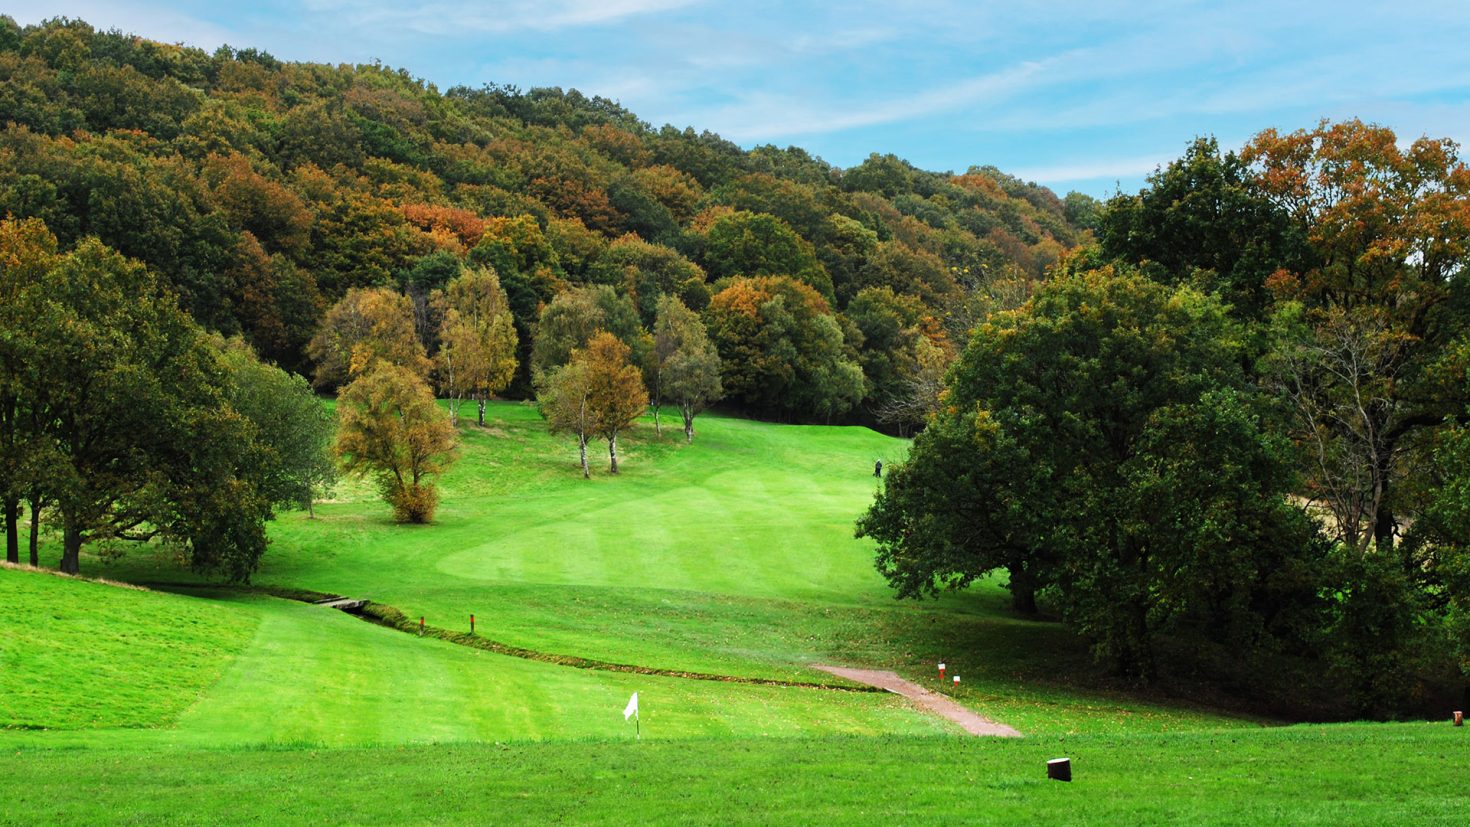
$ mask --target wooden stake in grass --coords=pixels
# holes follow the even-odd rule
[[[419,633],[421,637],[425,632],[425,620],[423,616],[421,616],[420,621],[420,626]]]
[[[1463,711],[1453,711],[1453,725],[1457,727],[1463,726]]]
[[[1067,782],[1071,782],[1072,778],[1069,758],[1055,758],[1047,761],[1047,776],[1049,779]]]
[[[472,614],[470,614],[470,634],[474,636],[475,630],[475,616]]]

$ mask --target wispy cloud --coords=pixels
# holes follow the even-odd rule
[[[702,115],[725,135],[740,140],[759,140],[825,133],[922,118],[1002,99],[1033,85],[1034,79],[1044,72],[1047,61],[1028,61],[1000,71],[904,96],[850,106],[812,105],[810,100],[766,93],[751,94],[733,105],[706,112]]]
[[[173,43],[183,43],[204,48],[212,48],[228,42],[240,43],[236,32],[186,13],[148,3],[118,2],[110,0],[36,0],[16,9],[4,11],[23,25],[38,23],[47,19],[63,16],[81,19],[100,29],[116,29],[139,34],[158,41]]]
[[[503,34],[519,31],[547,31],[609,23],[632,17],[679,9],[696,4],[701,0],[521,0],[491,4],[461,0],[445,2],[407,3],[388,0],[308,0],[306,7],[315,12],[329,12],[346,16],[357,28],[400,30],[429,35]]]

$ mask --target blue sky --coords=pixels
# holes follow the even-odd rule
[[[713,130],[746,147],[766,143],[799,145],[839,166],[852,166],[874,151],[895,153],[928,170],[959,170],[986,163],[1062,192],[1074,189],[1098,196],[1137,189],[1154,166],[1178,156],[1195,135],[1211,134],[1235,148],[1260,129],[1309,127],[1321,118],[1361,117],[1392,127],[1406,141],[1424,134],[1470,141],[1470,4],[1462,0],[1401,0],[1392,3],[1248,2],[857,2],[833,4],[675,0],[512,0],[508,2],[349,0],[237,3],[125,0],[36,0],[9,14],[26,24],[60,14],[170,42],[260,47],[283,59],[354,63],[380,60],[445,87],[489,83],[573,87],[620,101],[647,122]]]

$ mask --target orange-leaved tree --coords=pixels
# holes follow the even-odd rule
[[[432,479],[448,467],[455,458],[456,435],[452,426],[445,420],[428,385],[414,371],[389,363],[380,363],[369,372],[351,383],[338,398],[339,429],[334,449],[348,473],[376,475],[383,498],[392,505],[398,522],[430,523],[439,499]]]
[[[578,437],[580,457],[584,478],[590,477],[586,454],[586,443],[594,436],[606,439],[609,445],[610,473],[618,473],[616,445],[618,435],[634,422],[649,401],[638,368],[629,362],[629,348],[610,333],[603,331],[595,334],[584,347],[573,350],[569,363],[550,373],[543,381],[538,399],[541,411],[553,432],[573,433]]]
[[[491,269],[473,269],[465,271],[449,283],[439,299],[445,311],[439,332],[440,346],[436,359],[441,388],[449,399],[452,423],[457,424],[459,407],[467,396],[477,401],[478,423],[484,426],[486,402],[489,398],[505,389],[515,375],[518,338],[506,295],[496,274]]]
[[[412,302],[408,297],[386,288],[354,288],[329,309],[307,351],[317,364],[315,382],[318,387],[339,386],[368,373],[379,363],[397,364],[422,379],[428,376],[431,364],[415,331]]]
[[[1241,155],[1254,174],[1256,186],[1301,226],[1315,260],[1300,272],[1278,271],[1267,284],[1283,300],[1276,316],[1278,345],[1270,362],[1272,373],[1296,417],[1297,438],[1311,454],[1308,476],[1313,496],[1327,503],[1341,540],[1359,552],[1372,545],[1385,552],[1393,548],[1402,514],[1413,511],[1402,495],[1415,487],[1414,475],[1431,434],[1462,415],[1468,402],[1463,381],[1470,351],[1466,344],[1465,263],[1470,253],[1470,172],[1452,141],[1421,138],[1402,148],[1392,130],[1352,120],[1286,134],[1270,130],[1258,134]]]

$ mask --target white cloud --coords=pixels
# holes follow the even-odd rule
[[[1177,150],[1132,158],[1091,160],[1017,169],[1006,171],[1021,179],[1045,184],[1058,182],[1091,181],[1110,179],[1133,178],[1146,175],[1177,157]]]

